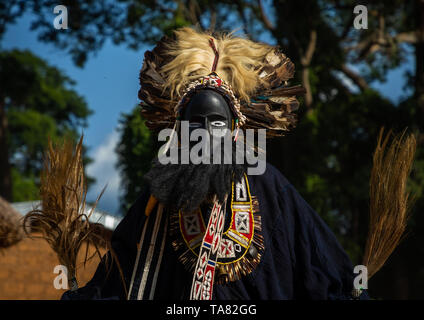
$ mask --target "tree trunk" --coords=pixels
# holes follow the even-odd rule
[[[416,67],[415,80],[415,95],[417,103],[418,111],[417,113],[418,115],[417,123],[421,131],[424,127],[424,0],[415,0],[416,25],[417,37],[417,42],[415,45]]]
[[[11,167],[9,161],[8,135],[8,124],[6,111],[4,103],[4,98],[0,98],[0,196],[10,202],[12,201],[12,190]]]

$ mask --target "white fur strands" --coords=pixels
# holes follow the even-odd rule
[[[266,59],[268,54],[276,50],[274,47],[264,44],[237,37],[233,37],[232,34],[221,34],[215,37],[207,33],[197,32],[190,28],[183,28],[175,31],[176,41],[167,44],[168,54],[173,57],[170,62],[163,66],[161,71],[166,75],[165,87],[169,88],[172,98],[179,97],[183,88],[190,82],[202,76],[205,76],[211,73],[215,55],[213,50],[209,43],[209,39],[212,38],[219,53],[219,59],[217,65],[216,73],[225,81],[230,84],[237,95],[243,100],[248,101],[251,94],[261,85],[265,83],[260,76],[261,69],[269,63]]]
[[[288,81],[294,76],[294,65],[289,58],[284,55],[278,47],[256,42],[236,36],[232,33],[228,34],[223,33],[211,34],[186,27],[174,31],[173,36],[164,36],[152,50],[145,52],[143,66],[140,72],[140,89],[138,95],[141,101],[141,112],[146,121],[147,128],[158,133],[161,129],[173,127],[177,117],[174,109],[182,102],[183,97],[195,82],[208,77],[213,71],[215,57],[218,57],[215,73],[225,83],[229,90],[221,93],[231,100],[237,101],[240,124],[243,129],[267,129],[267,137],[281,136],[296,125],[297,111],[299,104],[296,96],[306,93],[302,86],[289,86]]]

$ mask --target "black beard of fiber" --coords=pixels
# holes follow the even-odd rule
[[[182,210],[188,213],[192,212],[197,209],[206,198],[215,195],[221,203],[225,200],[225,196],[231,192],[232,185],[232,181],[240,181],[246,171],[245,165],[239,164],[171,164],[163,165],[156,158],[152,164],[152,168],[144,177],[148,182],[150,186],[150,191],[159,201],[168,207],[177,210]]]

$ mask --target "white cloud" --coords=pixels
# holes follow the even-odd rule
[[[115,151],[117,145],[119,141],[119,133],[115,130],[110,134],[108,135],[101,145],[88,155],[94,160],[91,164],[87,166],[87,174],[97,180],[90,188],[87,195],[87,202],[94,202],[104,187],[107,185],[107,188],[99,202],[98,208],[107,211],[112,214],[117,214],[119,210],[120,183],[121,181],[118,169],[116,167],[117,159],[117,155]]]

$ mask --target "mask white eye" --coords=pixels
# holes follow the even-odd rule
[[[190,122],[189,125],[190,128],[198,128],[202,126],[202,124],[198,122]]]
[[[211,124],[212,126],[217,127],[222,127],[226,126],[226,123],[223,121],[212,121]]]

